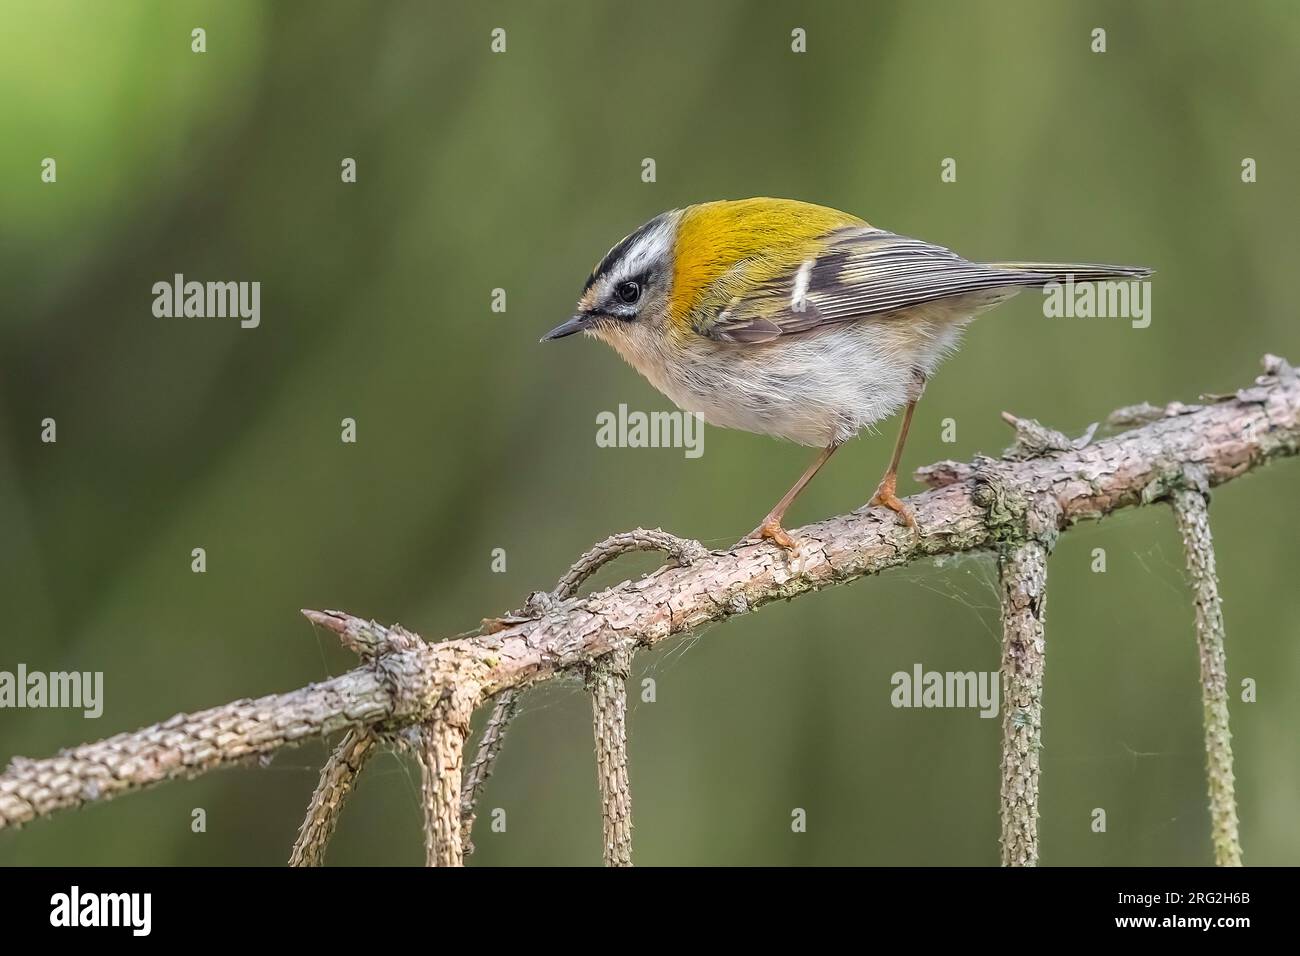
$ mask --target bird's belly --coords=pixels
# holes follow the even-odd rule
[[[680,408],[699,413],[710,424],[780,437],[807,445],[823,446],[855,436],[860,430],[894,413],[907,402],[917,350],[876,327],[870,331],[859,324],[830,330],[822,334],[764,344],[698,343],[687,361],[673,366],[658,385]]]

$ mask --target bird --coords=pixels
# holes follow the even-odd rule
[[[868,504],[891,509],[905,526],[916,530],[915,511],[897,496],[897,475],[916,406],[940,361],[956,349],[965,326],[977,315],[1022,291],[1055,283],[1138,280],[1151,274],[1146,267],[1082,263],[972,262],[942,246],[880,229],[847,212],[798,200],[758,197],[704,202],[658,214],[614,245],[591,270],[572,316],[542,337],[543,343],[579,333],[602,340],[682,410],[700,415],[707,424],[772,436],[820,449],[811,465],[742,542],[767,540],[792,553],[798,546],[783,526],[787,509],[840,446],[863,430],[903,410],[902,420],[889,464]]]

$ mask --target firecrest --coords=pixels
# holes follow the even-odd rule
[[[1022,290],[1054,283],[1138,279],[1150,274],[1142,267],[1024,262],[973,263],[941,246],[891,233],[834,209],[788,199],[754,198],[703,203],[658,215],[615,245],[600,261],[587,280],[574,316],[545,335],[543,342],[581,332],[602,339],[684,411],[699,413],[710,424],[780,437],[822,449],[815,460],[749,536],[792,550],[796,544],[781,525],[788,507],[839,446],[865,428],[904,408],[900,430],[888,468],[869,503],[894,510],[909,527],[916,527],[912,509],[896,496],[897,472],[916,403],[939,361],[957,345],[963,327],[976,315]]]

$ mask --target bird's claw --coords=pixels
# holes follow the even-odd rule
[[[797,543],[785,530],[777,520],[768,518],[753,531],[741,539],[741,544],[750,543],[760,543],[765,540],[769,540],[784,550],[790,553],[796,553],[798,549]]]
[[[896,482],[886,477],[870,500],[868,504],[883,506],[895,512],[906,527],[917,531],[918,526],[916,520],[914,510],[896,495]]]

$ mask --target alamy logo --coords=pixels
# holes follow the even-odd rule
[[[151,289],[154,295],[153,314],[157,317],[240,318],[241,328],[256,328],[260,323],[260,281],[207,281],[185,281],[183,274],[177,273],[171,282],[163,281],[156,282]]]
[[[56,893],[51,898],[50,925],[54,927],[129,927],[135,937],[148,936],[151,931],[151,893],[82,893],[77,885],[73,885],[68,893]]]
[[[915,663],[911,672],[895,672],[891,678],[891,704],[896,708],[978,708],[980,718],[990,718],[997,715],[999,708],[1000,679],[998,672],[948,672],[924,671],[922,663]]]
[[[19,662],[16,673],[0,670],[0,708],[65,708],[82,709],[85,717],[94,719],[101,716],[103,711],[103,672],[52,672],[28,671],[25,664]]]
[[[1151,283],[1147,281],[1083,281],[1076,285],[1072,276],[1067,276],[1066,283],[1050,282],[1043,287],[1043,315],[1049,318],[1128,318],[1133,328],[1147,328],[1151,321]]]
[[[596,415],[597,432],[596,441],[597,447],[642,448],[684,448],[686,458],[699,458],[703,452],[704,427],[702,415],[675,411],[658,411],[649,413],[629,410],[627,404],[619,404],[617,413],[605,410]]]

